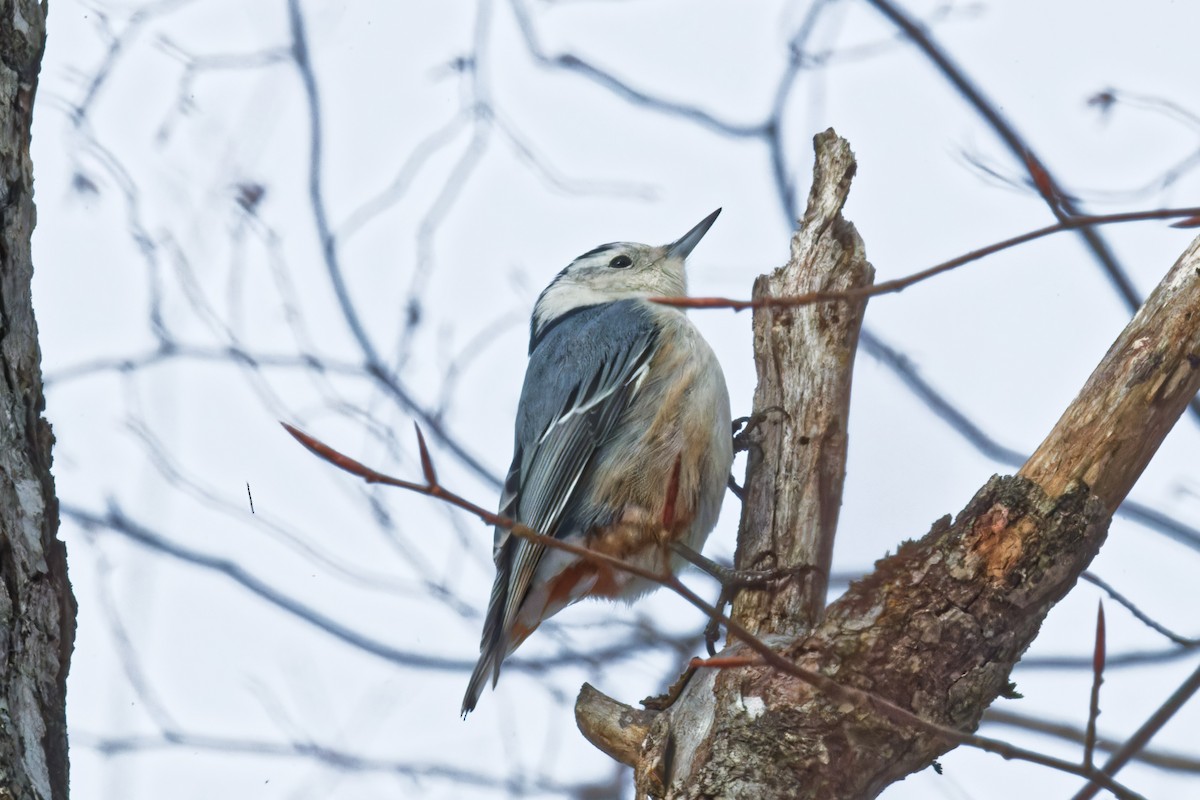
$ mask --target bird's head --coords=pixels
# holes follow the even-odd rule
[[[657,246],[624,242],[604,244],[578,257],[559,273],[538,298],[531,320],[531,332],[533,340],[555,320],[576,309],[629,298],[657,296],[671,297],[686,295],[687,287],[684,265],[686,258],[715,221],[721,210],[717,209],[680,238],[669,244]]]

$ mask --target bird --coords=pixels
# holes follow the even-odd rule
[[[666,567],[677,573],[684,563],[671,546],[681,544],[698,553],[717,521],[734,456],[728,390],[718,358],[683,309],[653,302],[648,298],[686,296],[685,260],[720,215],[719,208],[674,242],[660,246],[623,242],[605,243],[572,260],[540,294],[531,315],[528,363],[516,416],[514,455],[501,492],[499,516],[539,532],[661,573]],[[461,710],[464,719],[476,706],[488,679],[495,687],[503,661],[547,618],[586,596],[632,601],[658,586],[655,582],[512,534],[510,527],[495,527],[493,552],[496,574],[482,632],[479,659],[470,678]]]

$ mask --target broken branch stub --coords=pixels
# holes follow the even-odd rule
[[[796,568],[792,577],[760,590],[743,590],[733,604],[733,618],[756,634],[800,633],[818,622],[824,609],[832,551],[844,483],[851,378],[866,298],[790,308],[756,308],[753,323],[755,360],[758,378],[750,429],[747,474],[735,565],[741,570]],[[807,208],[792,241],[789,263],[755,281],[754,298],[857,289],[871,284],[875,275],[855,227],[841,215],[857,165],[849,144],[830,129],[814,137],[816,158]]]

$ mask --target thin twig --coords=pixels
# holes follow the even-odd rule
[[[897,724],[916,729],[959,745],[967,745],[1011,759],[1023,760],[1084,777],[1106,789],[1122,800],[1137,800],[1141,796],[1094,769],[1015,746],[1006,742],[968,733],[931,722],[884,698],[859,689],[843,685],[828,677],[800,666],[783,657],[741,625],[706,602],[670,573],[660,573],[591,549],[539,533],[520,523],[485,509],[435,483],[421,484],[392,477],[376,471],[345,455],[288,424],[280,422],[282,426],[308,450],[324,460],[371,483],[393,486],[442,500],[469,512],[488,524],[508,529],[512,535],[548,548],[560,550],[594,563],[623,571],[666,587],[711,618],[716,619],[735,637],[760,656],[766,665],[792,676],[824,693],[830,699],[870,710]],[[421,436],[417,439],[423,465],[429,456]]]
[[[991,127],[1029,174],[1033,184],[1051,212],[1060,220],[1079,214],[1079,208],[1068,194],[1063,192],[1045,164],[1005,117],[938,44],[925,26],[908,16],[904,10],[890,0],[867,0],[913,42]],[[1077,228],[1078,233],[1130,312],[1135,314],[1142,305],[1142,300],[1124,269],[1099,231],[1089,224]],[[1189,405],[1194,420],[1200,421],[1200,398],[1194,398]]]
[[[765,666],[763,659],[757,656],[714,656],[707,658],[694,657],[689,663],[689,669],[712,668],[728,668]]]
[[[446,447],[480,478],[498,488],[500,479],[448,431],[442,421],[419,404],[388,367],[361,319],[345,280],[339,255],[338,244],[326,207],[322,178],[324,166],[321,100],[307,44],[307,28],[298,0],[289,0],[288,13],[292,39],[292,56],[301,79],[308,110],[310,146],[308,170],[308,197],[321,245],[321,255],[342,316],[363,355],[365,371],[390,393],[401,406],[422,420]]]
[[[1082,579],[1096,586],[1125,608],[1138,620],[1155,631],[1174,642],[1189,648],[1200,645],[1200,639],[1186,637],[1176,633],[1157,622],[1139,608],[1130,600],[1105,581],[1089,571],[1081,575]]]
[[[937,43],[928,29],[912,18],[896,4],[888,0],[867,0],[908,37],[987,123],[1029,173],[1031,180],[1053,214],[1061,220],[1078,212],[1072,200],[1059,188],[1056,180],[1031,146],[964,72]],[[1142,302],[1126,273],[1116,260],[1106,242],[1089,226],[1082,226],[1078,231],[1130,310],[1137,311]]]
[[[1105,620],[1102,601],[1098,601],[1098,606],[1093,661],[1093,673],[1088,720],[1085,735],[1083,765],[1089,769],[1094,767],[1094,753],[1096,741],[1096,726],[1098,717],[1100,713],[1099,702],[1100,687],[1103,681],[1103,675],[1106,651]]]
[[[849,301],[900,292],[915,284],[994,254],[1053,234],[1077,229],[1088,226],[1163,219],[1180,219],[1176,226],[1200,224],[1200,206],[1098,215],[1067,216],[1055,224],[1014,236],[975,250],[907,276],[859,288],[840,291],[819,291],[785,297],[764,297],[753,300],[740,300],[718,297],[650,297],[653,302],[675,307],[704,309],[711,308],[724,308],[740,311],[748,309],[770,307],[792,307],[832,301]]]
[[[983,718],[984,724],[1009,726],[1079,744],[1084,742],[1085,732],[1077,726],[1050,720],[1042,717],[1005,710],[994,705],[985,711]],[[1200,774],[1200,759],[1195,755],[1146,748],[1132,757],[1142,763],[1163,770]],[[1096,750],[1111,753],[1116,751],[1125,743],[1097,734]]]
[[[1129,760],[1135,756],[1166,723],[1200,688],[1200,667],[1198,667],[1163,704],[1105,764],[1100,773],[1107,777],[1114,776]],[[1089,783],[1071,800],[1087,800],[1094,797],[1099,789],[1109,787],[1100,785],[1097,774],[1089,777]]]

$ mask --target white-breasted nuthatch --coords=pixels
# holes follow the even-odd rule
[[[624,242],[601,245],[573,260],[540,295],[532,313],[529,362],[517,413],[514,456],[500,500],[499,514],[543,534],[578,544],[657,572],[682,565],[669,546],[677,541],[698,552],[717,521],[732,462],[732,432],[727,387],[717,357],[681,309],[647,301],[648,297],[686,295],[685,259],[721,213],[719,208],[674,243],[658,247]],[[474,710],[487,678],[496,683],[502,662],[544,620],[584,596],[633,599],[657,585],[634,575],[511,535],[508,529],[495,529],[494,556],[497,571],[482,636],[480,655],[463,701],[462,715]]]

